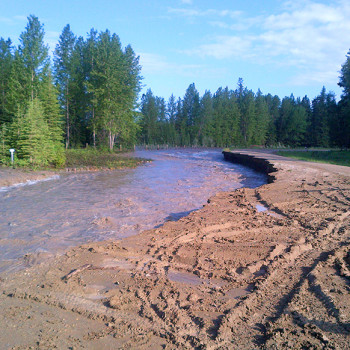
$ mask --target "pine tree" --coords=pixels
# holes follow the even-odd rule
[[[325,87],[323,87],[319,96],[316,97],[312,102],[311,124],[311,128],[312,132],[310,136],[311,136],[311,141],[313,146],[322,147],[329,147],[329,118],[327,102],[327,96]]]
[[[14,56],[9,75],[6,95],[5,108],[5,112],[8,118],[7,119],[10,123],[17,114],[18,114],[18,110],[24,111],[26,109],[30,94],[28,87],[28,81],[26,78],[25,67],[21,56],[18,50],[16,50]]]
[[[24,74],[26,82],[27,95],[32,100],[38,96],[40,82],[47,73],[49,66],[48,48],[44,43],[44,30],[37,17],[31,14],[28,18],[28,23],[25,31],[21,33],[19,40],[20,40],[20,44],[18,48],[19,54],[21,57],[24,69]]]
[[[306,123],[306,110],[301,104],[296,101],[293,95],[289,97],[285,97],[282,101],[280,111],[280,115],[278,123],[278,129],[280,140],[283,144],[295,147],[305,145]]]
[[[166,143],[168,137],[167,133],[167,129],[166,110],[166,106],[164,98],[159,97],[155,97],[155,101],[157,112],[157,122],[158,126],[157,131],[157,136],[156,140],[157,144],[162,144]]]
[[[86,43],[82,37],[77,37],[71,59],[71,71],[70,98],[71,96],[70,105],[70,113],[69,118],[70,132],[69,147],[78,147],[85,144],[89,139],[88,135],[89,131],[88,130],[89,114],[91,106],[90,103],[90,98],[87,89],[87,81],[89,77],[89,70],[86,53]]]
[[[167,143],[171,144],[172,145],[176,145],[176,130],[175,126],[176,116],[176,100],[174,95],[172,94],[169,98],[166,108],[166,114],[168,122],[168,136]]]
[[[121,48],[119,37],[115,34],[111,35],[109,31],[100,33],[97,44],[96,51],[96,61],[93,69],[91,72],[91,78],[93,82],[93,92],[97,102],[97,111],[100,121],[100,127],[107,132],[109,149],[112,150],[117,138],[126,140],[136,133],[129,134],[129,130],[136,130],[133,111],[137,97],[139,76],[138,59],[134,56],[129,47],[124,54]]]
[[[182,103],[182,116],[184,119],[184,123],[182,124],[182,128],[183,145],[189,145],[198,144],[199,133],[200,100],[199,95],[194,83],[191,83],[187,89]]]
[[[13,62],[12,47],[12,43],[10,39],[6,40],[6,41],[2,38],[0,38],[0,124],[11,121],[10,116],[6,113],[7,95],[9,87],[9,80],[12,62]]]
[[[210,91],[206,90],[200,101],[200,119],[199,134],[200,136],[199,141],[202,146],[209,147],[214,146],[213,133],[213,127],[214,127],[213,123],[214,113],[213,102],[213,98]]]
[[[343,90],[343,91],[339,105],[338,114],[339,120],[336,120],[335,123],[338,127],[338,133],[333,130],[332,135],[337,137],[336,143],[341,147],[350,147],[350,50],[346,57],[346,62],[342,65],[340,79],[338,84]]]
[[[51,73],[49,72],[48,76],[44,79],[41,92],[40,93],[40,100],[42,105],[44,118],[48,126],[49,130],[49,143],[52,150],[50,154],[48,152],[48,163],[56,167],[62,167],[65,163],[65,154],[63,141],[63,124],[61,112],[58,100],[58,92],[55,86],[53,85]]]
[[[277,131],[277,123],[279,116],[279,109],[281,102],[278,96],[277,95],[273,96],[269,94],[265,96],[265,99],[268,107],[269,119],[267,132],[266,137],[266,144],[270,146],[275,144],[276,143],[278,138]]]
[[[142,119],[141,123],[142,133],[142,139],[144,143],[148,145],[151,144],[155,144],[157,141],[157,128],[158,110],[155,97],[150,89],[148,89],[145,95],[144,93],[141,100],[141,107]]]
[[[336,101],[336,97],[334,93],[332,92],[328,92],[326,99],[327,110],[328,114],[329,132],[329,145],[333,147],[338,145],[337,141],[338,141],[336,134],[339,132],[334,130],[339,128],[338,127],[339,113],[339,108]]]
[[[54,54],[54,62],[56,83],[57,83],[59,90],[59,97],[61,105],[63,108],[65,113],[66,135],[66,148],[68,148],[70,143],[71,125],[71,104],[72,98],[71,94],[72,74],[73,67],[72,60],[72,56],[76,38],[73,33],[70,29],[70,25],[68,23],[64,28],[59,38],[59,42],[56,46]]]
[[[19,115],[22,115],[27,108],[28,102],[33,100],[38,97],[42,82],[48,72],[49,62],[48,50],[44,43],[44,30],[37,17],[32,15],[28,17],[28,23],[24,32],[22,32],[19,39],[20,43],[18,48],[15,52],[8,79],[5,107],[6,113],[10,122],[19,120]],[[12,139],[11,143],[16,145],[16,139]],[[14,138],[18,133],[17,129],[17,133],[11,133]]]
[[[340,73],[341,73],[339,82],[338,84],[343,90],[342,98],[345,99],[350,99],[350,49],[346,56],[346,60],[344,64],[342,65]]]
[[[225,89],[221,88],[218,89],[213,98],[213,104],[214,114],[213,125],[215,145],[219,147],[226,147],[234,144],[238,145],[241,141],[239,133],[239,126],[240,116],[238,108],[237,100],[235,94],[226,87]]]
[[[267,135],[269,123],[269,118],[268,107],[266,101],[259,88],[256,96],[255,103],[255,117],[256,117],[254,134],[253,139],[253,143],[257,145],[265,145],[267,139]]]
[[[2,123],[0,126],[0,164],[6,162],[7,154],[9,148],[8,145],[8,128],[6,123]]]
[[[176,105],[176,116],[175,120],[176,138],[176,145],[185,145],[185,138],[184,134],[186,133],[186,121],[182,114],[183,114],[182,109],[183,111],[182,104],[183,103],[181,98],[178,98]]]
[[[48,125],[44,117],[44,110],[39,100],[36,97],[34,100],[30,100],[26,114],[23,116],[19,116],[17,125],[20,131],[17,143],[18,154],[20,158],[28,161],[33,166],[42,166],[49,165],[49,160],[53,152],[52,145],[50,142],[50,134]]]
[[[87,94],[88,126],[92,133],[92,138],[93,146],[96,147],[96,135],[98,128],[98,117],[96,113],[97,102],[94,91],[95,86],[92,78],[91,73],[94,69],[96,61],[97,34],[97,31],[91,28],[85,47],[84,59],[86,70],[86,79],[85,83]]]
[[[242,134],[243,142],[246,146],[252,144],[256,125],[255,97],[252,91],[245,88],[242,93],[239,94],[238,101],[240,113],[240,129]]]

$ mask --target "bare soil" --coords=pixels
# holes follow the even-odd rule
[[[0,187],[6,187],[14,185],[21,183],[25,183],[28,181],[32,181],[41,180],[52,176],[58,173],[50,171],[37,171],[27,170],[16,168],[16,169],[5,167],[0,166]]]
[[[117,242],[99,242],[80,246],[55,259],[14,274],[3,275],[0,284],[0,348],[11,349],[269,349],[350,349],[350,168],[326,164],[307,163],[260,152],[255,155],[269,160],[277,170],[274,182],[255,189],[240,189],[233,192],[220,193],[209,199],[206,206],[175,222],[166,222],[163,226]]]

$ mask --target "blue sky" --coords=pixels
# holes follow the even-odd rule
[[[260,88],[264,94],[271,93],[282,97],[291,95],[314,97],[319,94],[323,85],[340,97],[341,91],[338,86],[339,72],[350,48],[350,0],[321,0],[248,0],[244,1],[228,0],[98,0],[0,0],[0,36],[6,39],[10,37],[17,45],[19,34],[24,31],[29,14],[35,14],[44,25],[47,43],[53,50],[64,26],[69,23],[74,34],[85,37],[92,27],[100,31],[107,29],[119,36],[123,45],[130,44],[140,57],[144,90],[151,88],[155,95],[168,99],[172,92],[177,97],[183,97],[186,89],[193,81],[202,95],[207,89],[213,93],[220,87],[236,88],[238,78],[242,77],[246,86],[256,92]]]

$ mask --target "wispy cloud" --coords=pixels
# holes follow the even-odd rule
[[[169,8],[168,11],[171,14],[175,14],[181,16],[192,18],[199,17],[223,17],[236,18],[242,14],[242,11],[222,10],[211,9],[203,10],[191,8]]]
[[[290,29],[304,27],[310,25],[317,26],[328,25],[334,23],[338,23],[339,21],[344,19],[344,15],[342,12],[343,6],[328,5],[317,3],[309,3],[301,8],[296,9],[292,12],[284,12],[278,15],[272,15],[267,17],[262,25],[266,28],[278,30]],[[349,6],[345,6],[345,8]]]
[[[194,49],[184,50],[183,52],[190,55],[206,56],[210,56],[219,59],[224,59],[234,57],[247,58],[252,55],[252,41],[246,39],[238,36],[217,36],[214,43],[204,44]]]
[[[18,23],[19,22],[26,21],[28,17],[20,15],[17,15],[15,16],[8,17],[0,16],[0,23],[3,23],[7,25],[14,25]]]
[[[226,30],[226,35],[221,34],[206,39],[207,43],[184,51],[185,54],[212,57],[218,59],[226,59],[230,58],[248,60],[254,63],[267,64],[272,64],[297,68],[301,73],[296,77],[294,82],[310,80],[320,82],[330,81],[335,82],[338,77],[338,72],[345,59],[345,54],[350,46],[349,38],[350,34],[350,3],[346,1],[339,1],[328,4],[322,4],[315,1],[307,1],[290,3],[286,1],[282,11],[276,14],[257,17],[247,17],[241,16],[235,19],[222,17],[219,21],[213,14],[207,22],[214,27],[220,28],[221,33]],[[209,10],[200,13],[210,15]],[[189,11],[186,15],[190,15]]]
[[[24,15],[17,15],[13,17],[14,20],[21,21],[27,21],[28,17]]]
[[[194,74],[194,71],[197,71],[203,68],[203,66],[198,64],[181,64],[172,62],[167,60],[167,58],[161,55],[143,52],[144,53],[138,53],[140,57],[140,63],[142,67],[143,74],[163,74],[169,72],[180,74],[184,76],[190,76]]]

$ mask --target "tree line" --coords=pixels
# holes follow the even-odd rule
[[[261,146],[318,147],[350,147],[350,66],[348,58],[342,69],[342,76],[339,85],[345,88],[341,100],[337,104],[334,92],[329,92],[323,87],[319,95],[311,101],[308,97],[296,98],[292,95],[281,100],[278,96],[269,94],[263,95],[260,90],[256,93],[244,86],[242,78],[238,80],[237,88],[233,90],[221,87],[213,94],[208,90],[201,97],[194,84],[190,84],[183,98],[176,99],[172,94],[167,102],[161,97],[155,96],[150,89],[141,97],[141,117],[140,122],[141,128],[140,141],[145,144],[167,144],[173,146],[194,146],[215,147],[246,146],[257,145]]]
[[[24,32],[20,35],[18,47],[14,47],[11,40],[0,38],[0,161],[6,158],[9,148],[15,148],[19,163],[25,164],[62,166],[65,161],[64,148],[77,147],[88,144],[112,149],[116,143],[130,145],[135,143],[138,127],[135,116],[141,79],[139,60],[130,45],[123,48],[118,36],[107,31],[101,32],[91,29],[86,40],[75,36],[68,25],[64,27],[53,55],[53,64],[51,64],[48,47],[44,43],[44,28],[36,16],[30,15]]]
[[[130,45],[122,47],[119,37],[107,30],[99,33],[92,28],[86,38],[76,36],[67,24],[63,29],[53,54],[53,62],[51,62],[48,48],[44,41],[44,29],[37,16],[31,15],[16,48],[11,40],[0,38],[0,163],[9,158],[9,148],[15,148],[19,164],[62,166],[65,161],[65,148],[84,147],[88,145],[112,150],[117,144],[126,148],[136,144],[166,144],[170,146],[195,146],[216,147],[260,145],[265,146],[350,147],[350,51],[341,69],[339,84],[343,90],[340,102],[336,101],[334,93],[328,91],[323,87],[319,95],[312,100],[306,96],[301,98],[264,95],[259,89],[256,93],[246,87],[240,77],[236,89],[220,88],[214,93],[206,91],[201,97],[194,84],[189,85],[182,99],[171,95],[168,100],[154,95],[150,89],[138,100],[141,87],[141,68],[138,58]]]

